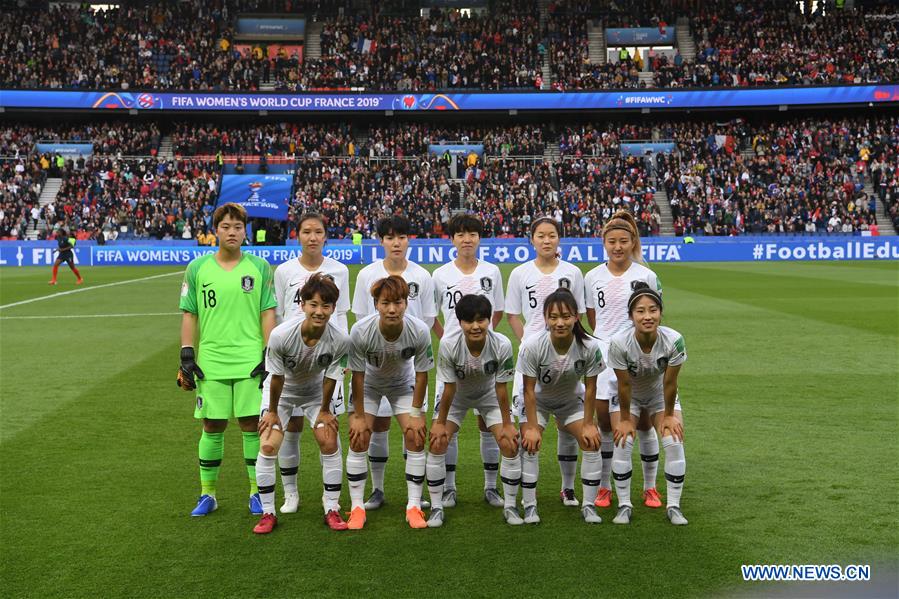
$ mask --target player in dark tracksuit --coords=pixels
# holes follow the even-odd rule
[[[77,278],[76,285],[83,283],[83,279],[80,274],[74,263],[74,256],[73,249],[76,242],[75,237],[69,237],[64,229],[60,229],[57,235],[58,249],[58,254],[54,262],[52,272],[52,277],[48,284],[56,286],[58,269],[61,264],[66,262]]]

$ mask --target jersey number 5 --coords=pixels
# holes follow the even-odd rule
[[[528,292],[529,302],[529,306],[532,308],[537,308],[538,302],[536,296],[536,290],[531,290]]]

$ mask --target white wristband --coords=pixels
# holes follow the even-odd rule
[[[410,416],[416,418],[421,417],[422,412],[420,407],[414,407],[414,406],[410,408]]]

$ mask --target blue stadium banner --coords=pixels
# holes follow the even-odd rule
[[[899,84],[839,86],[676,90],[656,90],[585,92],[528,92],[502,93],[498,92],[409,94],[383,93],[333,94],[293,93],[260,93],[75,91],[0,90],[0,107],[6,109],[125,110],[250,112],[254,111],[293,112],[450,111],[534,110],[617,110],[718,108],[780,106],[804,106],[842,104],[899,104]]]
[[[245,38],[263,39],[267,38],[288,39],[300,38],[304,36],[305,28],[305,18],[260,18],[238,17],[236,27],[236,33]]]
[[[657,153],[669,153],[675,151],[675,143],[671,142],[639,143],[634,143],[624,142],[620,144],[620,151],[622,155],[644,155],[647,153],[659,154]]]
[[[282,174],[269,174],[231,175],[227,174],[223,177],[217,205],[232,202],[242,205],[247,211],[248,216],[255,218],[265,218],[279,220],[286,220],[289,206],[293,180],[292,175]]]
[[[427,147],[430,154],[434,154],[441,155],[448,151],[452,155],[460,155],[467,156],[472,153],[482,156],[484,152],[484,148],[483,144],[431,144]]]
[[[607,46],[636,46],[659,45],[663,44],[667,45],[674,44],[676,29],[673,25],[662,28],[606,28],[605,33]]]
[[[47,153],[52,154],[58,154],[62,156],[75,156],[80,155],[87,156],[93,153],[93,143],[36,143],[35,146],[36,151],[41,154]]]

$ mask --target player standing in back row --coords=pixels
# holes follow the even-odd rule
[[[433,281],[429,272],[406,257],[409,244],[409,221],[402,217],[394,216],[378,221],[377,232],[386,257],[366,266],[357,275],[352,305],[352,310],[357,320],[376,312],[370,293],[375,282],[391,275],[399,276],[407,283],[409,290],[405,312],[423,321],[440,338],[444,331],[438,320]],[[374,422],[368,453],[371,468],[372,492],[365,504],[365,510],[377,510],[384,502],[384,479],[389,452],[388,436],[393,412],[387,399],[383,398]],[[423,409],[427,412],[427,392],[426,388]]]
[[[593,269],[585,276],[587,316],[588,322],[600,342],[604,360],[608,361],[608,350],[611,338],[619,332],[632,329],[633,325],[626,312],[626,306],[635,285],[642,281],[661,294],[661,285],[656,274],[643,264],[640,236],[633,215],[626,211],[619,211],[603,226],[603,244],[609,260]],[[613,453],[612,426],[609,414],[609,401],[618,395],[618,385],[613,370],[608,367],[599,377],[597,383],[597,417],[602,436],[602,450],[603,466],[600,489],[596,501],[596,507],[609,507],[611,502],[611,490],[610,477]],[[638,421],[637,428],[644,482],[644,505],[657,509],[662,503],[656,487],[659,452],[658,438],[649,416],[645,414]]]
[[[446,231],[457,251],[456,259],[436,269],[433,274],[437,302],[443,315],[444,338],[461,331],[455,308],[463,296],[473,294],[486,297],[494,309],[489,319],[490,328],[495,329],[501,321],[504,307],[504,297],[501,271],[497,266],[478,259],[478,250],[484,226],[477,217],[469,214],[459,214],[450,219]],[[503,501],[497,490],[497,476],[499,468],[500,450],[494,435],[488,428],[481,414],[476,410],[480,432],[480,449],[484,471],[484,497],[486,502],[495,507],[503,507]],[[456,487],[455,483],[458,452],[458,433],[454,433],[449,440],[445,458],[446,472],[445,488],[442,507],[454,507],[456,500]],[[434,418],[438,415],[445,382],[438,378],[435,397]]]
[[[288,260],[275,269],[274,278],[275,296],[279,305],[276,311],[278,324],[295,317],[305,317],[300,291],[308,279],[315,273],[321,273],[332,280],[338,288],[339,295],[330,321],[342,331],[348,334],[347,312],[350,306],[349,271],[345,265],[322,254],[328,236],[322,217],[314,212],[301,215],[297,223],[298,238],[302,251],[301,257]],[[303,428],[303,411],[297,407],[285,425],[283,440],[278,453],[278,460],[284,492],[284,503],[280,509],[281,513],[294,513],[298,510],[299,497],[297,486],[298,470],[300,462],[300,439]],[[345,411],[344,390],[344,380],[341,376],[336,382],[330,404],[331,413],[338,415]],[[271,380],[267,379],[263,391],[263,410],[268,406]]]
[[[262,382],[265,376],[265,347],[276,321],[271,268],[265,260],[240,251],[246,236],[247,213],[241,205],[226,202],[213,213],[213,223],[219,243],[219,250],[195,259],[188,265],[181,291],[180,308],[183,312],[181,331],[181,364],[177,382],[185,391],[196,390],[195,418],[204,422],[199,445],[201,496],[191,516],[204,516],[217,509],[216,484],[224,450],[224,432],[230,418],[237,417],[242,432],[244,457],[250,484],[250,513],[262,515],[261,502],[257,491],[255,465],[259,447],[258,420]],[[193,348],[198,337],[199,352]]]
[[[551,217],[540,217],[533,222],[530,229],[531,242],[537,253],[536,258],[515,268],[510,275],[506,299],[506,312],[509,323],[518,340],[522,343],[546,330],[543,308],[546,298],[560,287],[567,289],[574,295],[578,309],[578,320],[585,311],[584,300],[584,281],[582,273],[578,267],[559,258],[558,252],[562,231],[561,225]],[[556,422],[558,430],[557,453],[562,479],[561,499],[564,505],[575,507],[579,505],[574,493],[578,451],[578,440],[566,431],[562,423]],[[513,410],[519,417],[523,412],[523,380],[520,371],[515,374],[513,386]],[[524,316],[525,324],[520,320]]]

